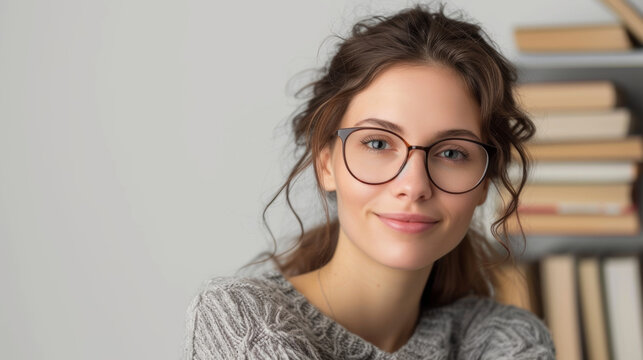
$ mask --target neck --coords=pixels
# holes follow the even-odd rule
[[[405,344],[414,332],[420,313],[420,300],[432,266],[414,271],[395,269],[384,267],[380,264],[355,263],[356,257],[349,248],[352,244],[340,235],[335,255],[332,260],[317,272],[319,291],[322,296],[319,308],[347,329],[386,351],[393,352]]]

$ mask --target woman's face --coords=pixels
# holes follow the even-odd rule
[[[319,163],[322,185],[326,191],[336,191],[340,235],[362,253],[381,264],[397,269],[418,270],[429,266],[457,246],[467,232],[475,207],[486,199],[487,180],[471,191],[461,194],[450,194],[436,188],[428,178],[424,165],[425,153],[420,150],[412,151],[407,163],[399,175],[389,182],[378,185],[369,185],[356,180],[349,172],[344,164],[341,140],[337,140],[322,152]],[[455,131],[458,137],[482,141],[480,111],[478,104],[469,93],[460,77],[451,68],[435,65],[398,65],[385,70],[365,89],[354,97],[341,121],[340,128],[363,126],[393,129],[411,145],[427,146]]]

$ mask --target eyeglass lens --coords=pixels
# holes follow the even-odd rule
[[[391,180],[399,174],[408,157],[408,148],[404,140],[396,134],[386,131],[374,129],[358,129],[353,132],[345,139],[344,148],[344,154],[347,166],[352,175],[362,182],[373,184],[380,184]],[[427,165],[430,178],[437,187],[445,191],[455,193],[467,192],[477,186],[485,175],[489,156],[483,146],[474,142],[458,139],[446,139],[434,144],[426,156]]]

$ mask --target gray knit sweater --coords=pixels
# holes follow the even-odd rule
[[[446,306],[423,311],[414,333],[405,345],[392,354],[384,351],[353,333],[323,314],[315,307],[278,271],[272,270],[259,275],[246,277],[220,277],[210,280],[188,308],[184,360],[223,359],[533,359],[554,359],[554,347],[548,330],[540,320],[529,312],[510,306],[501,305],[491,299],[475,297],[466,297]]]

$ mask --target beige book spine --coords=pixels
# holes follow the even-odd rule
[[[631,48],[632,44],[628,37],[624,28],[619,24],[608,24],[604,25],[579,26],[567,27],[543,27],[519,28],[515,30],[515,40],[520,50],[526,52],[570,52],[593,51],[612,51],[627,50]]]
[[[549,110],[559,110],[563,111],[578,110],[589,110],[610,109],[615,107],[617,103],[617,94],[616,89],[612,83],[607,81],[589,81],[585,82],[561,82],[531,83],[522,84],[517,86],[515,91],[521,105],[528,111]]]
[[[637,235],[640,229],[638,214],[637,212],[627,214],[614,216],[610,215],[568,215],[546,214],[526,214],[520,215],[520,220],[523,230],[527,234],[554,235],[586,235],[590,236],[603,235]],[[515,215],[508,219],[507,223],[508,229],[511,234],[520,234],[520,230]]]
[[[607,325],[605,319],[605,307],[603,301],[603,295],[601,279],[600,262],[599,258],[587,258],[579,260],[578,266],[579,286],[584,331],[588,360],[606,360],[610,359],[607,330]]]
[[[633,204],[632,188],[632,184],[623,183],[625,184],[570,184],[566,185],[552,184],[529,184],[524,187],[520,197],[520,203],[526,205],[546,205],[559,203],[578,204],[589,204],[604,203],[625,206]],[[504,197],[508,196],[503,192]]]
[[[625,0],[603,0],[603,2],[612,8],[623,21],[629,30],[630,30],[640,43],[643,43],[643,15],[639,13],[636,8],[635,8]]]
[[[558,359],[573,360],[582,360],[582,353],[577,304],[575,265],[575,258],[570,255],[555,255],[543,259],[541,266],[541,273],[543,297],[543,306],[546,322],[550,328]]]
[[[643,142],[641,137],[636,136],[632,136],[625,139],[606,141],[584,142],[557,143],[543,144],[531,144],[527,145],[527,151],[534,160],[547,161],[556,161],[560,160],[569,161],[583,161],[626,160],[639,161],[643,160]]]

